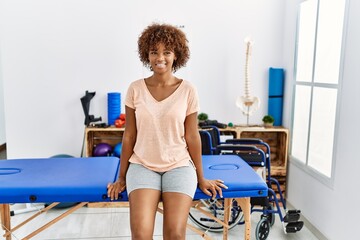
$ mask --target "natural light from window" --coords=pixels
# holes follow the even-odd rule
[[[297,50],[295,64],[295,88],[293,112],[292,140],[291,157],[297,160],[303,164],[328,178],[332,177],[333,157],[334,153],[333,148],[335,135],[338,94],[341,62],[341,54],[343,31],[345,4],[346,0],[308,0],[300,3],[300,9],[298,23]]]

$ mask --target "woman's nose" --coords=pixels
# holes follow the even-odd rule
[[[159,53],[157,57],[157,60],[163,60],[164,58],[164,54],[160,53]]]

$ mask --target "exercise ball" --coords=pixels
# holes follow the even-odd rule
[[[116,144],[114,148],[113,155],[120,158],[121,154],[122,147],[122,143],[121,142],[117,144]]]
[[[95,157],[104,156],[108,156],[112,155],[113,148],[112,147],[112,146],[106,143],[101,143],[97,144],[93,150],[93,156]]]
[[[72,158],[75,157],[67,154],[58,154],[50,157],[51,158]]]

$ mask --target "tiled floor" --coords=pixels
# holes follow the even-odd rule
[[[131,240],[128,208],[93,208],[83,207],[32,238],[34,240],[73,240],[77,239],[86,240]],[[282,225],[277,215],[275,223],[271,229],[268,240],[283,240],[287,239],[294,240],[318,240],[305,226],[300,232],[294,233],[284,233]],[[25,237],[25,236],[67,210],[68,209],[54,209],[41,215],[35,220],[33,220],[22,228],[14,232],[13,239],[17,240]],[[229,231],[229,239],[244,239],[244,225],[239,225]],[[156,225],[153,239],[158,240],[162,240],[162,215],[158,214],[156,220]],[[11,219],[13,227],[31,216],[34,212],[15,214]],[[256,239],[254,234],[256,226],[260,218],[260,213],[252,213],[252,239]],[[186,239],[190,240],[203,239],[201,236],[188,229]],[[206,232],[213,240],[222,239],[222,233]],[[26,207],[22,204],[11,205],[12,210]],[[38,204],[34,207],[41,208],[41,205]]]

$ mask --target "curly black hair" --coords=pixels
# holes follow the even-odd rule
[[[173,66],[173,71],[175,72],[182,67],[186,66],[186,64],[190,56],[190,53],[188,45],[188,41],[183,31],[176,27],[168,24],[162,24],[154,23],[143,30],[138,40],[138,51],[139,57],[144,66],[150,67],[149,56],[150,50],[155,49],[159,43],[163,43],[166,49],[173,51],[176,57],[176,61],[174,61]]]

